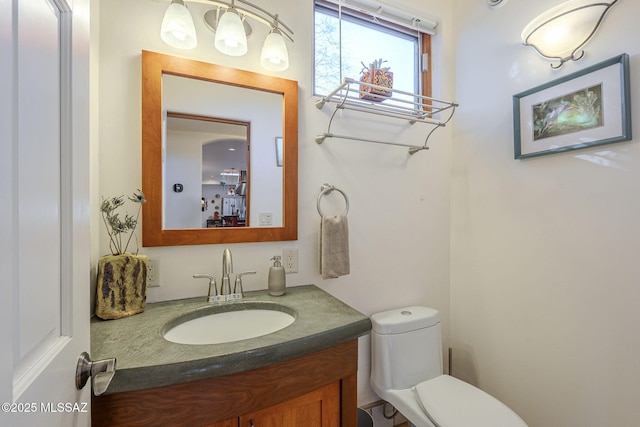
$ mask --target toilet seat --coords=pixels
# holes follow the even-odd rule
[[[448,375],[442,375],[416,385],[414,389],[418,402],[431,421],[438,427],[528,427],[522,419],[508,407],[487,393],[469,384]]]

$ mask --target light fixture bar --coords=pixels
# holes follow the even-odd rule
[[[251,24],[245,19],[249,17],[269,28],[268,34],[264,40],[260,56],[260,65],[271,71],[283,71],[289,68],[289,54],[286,46],[285,39],[293,43],[293,31],[279,19],[278,14],[273,14],[261,7],[246,0],[232,0],[228,1],[210,0],[171,0],[171,4],[165,12],[161,29],[161,37],[163,41],[173,47],[181,49],[194,49],[197,45],[197,37],[192,17],[185,4],[186,1],[217,7],[204,13],[203,19],[207,27],[215,33],[214,46],[222,54],[236,57],[245,55],[249,48],[247,41],[252,32]],[[237,7],[236,3],[242,4]]]
[[[279,19],[278,15],[275,15],[267,11],[261,7],[245,0],[235,0],[235,3],[216,0],[185,0],[186,2],[203,4],[216,6],[224,8],[231,8],[232,6],[241,13],[273,29],[276,21],[281,32],[289,41],[294,42],[293,37],[293,31]],[[237,4],[241,3],[249,7],[243,7]],[[252,10],[248,8],[254,8],[256,11]]]

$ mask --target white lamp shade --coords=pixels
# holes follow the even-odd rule
[[[220,19],[217,27],[214,41],[216,49],[225,54],[231,56],[243,56],[247,51],[247,39],[243,24],[237,12],[233,9],[229,9],[224,13]]]
[[[288,53],[285,42],[282,35],[279,30],[274,29],[267,36],[263,45],[260,62],[263,67],[269,70],[276,71],[281,71],[286,70],[289,66],[289,62]]]
[[[556,58],[564,61],[573,58],[577,50],[587,43],[597,28],[603,15],[611,5],[613,1],[574,0],[570,0],[544,12],[528,24],[523,31],[521,36],[524,44],[532,46],[542,55],[549,58]]]
[[[197,38],[192,16],[183,3],[174,1],[168,8],[165,13],[162,23],[161,30],[161,39],[166,43],[176,48],[185,49],[194,49],[197,45]]]

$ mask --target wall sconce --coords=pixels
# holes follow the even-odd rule
[[[231,56],[241,56],[246,54],[248,48],[247,41],[252,32],[252,28],[245,18],[249,17],[270,28],[269,32],[262,47],[260,63],[264,68],[274,71],[283,71],[289,67],[289,61],[285,38],[291,42],[293,33],[290,28],[280,21],[277,14],[272,14],[264,9],[245,0],[232,0],[228,2],[213,0],[187,0],[193,3],[199,3],[216,6],[216,9],[207,11],[204,15],[204,20],[208,28],[215,33],[214,44],[215,48],[222,53]],[[188,10],[184,0],[172,0],[171,4],[165,13],[161,28],[161,37],[164,42],[176,48],[185,49],[194,49],[197,44],[197,38],[191,14]],[[236,1],[242,5],[236,7]]]
[[[487,0],[488,3],[491,8],[495,8],[496,9],[501,7],[509,1],[507,0]]]
[[[521,36],[523,43],[528,46],[532,46],[541,56],[561,62],[557,65],[551,64],[552,69],[559,68],[566,62],[570,60],[579,60],[584,55],[584,51],[576,53],[592,38],[607,12],[618,0],[599,1],[589,0],[570,0],[546,11],[530,22],[524,29]]]

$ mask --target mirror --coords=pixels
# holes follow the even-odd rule
[[[142,182],[147,201],[143,206],[143,246],[159,246],[291,240],[297,239],[297,140],[298,126],[297,103],[297,82],[251,72],[147,51],[142,51]],[[216,146],[224,141],[237,143],[244,139],[246,164],[237,163],[218,153],[222,166],[210,166],[207,161],[208,151],[217,151]],[[182,175],[176,173],[176,167],[185,155],[190,158],[188,166],[182,166]],[[188,212],[191,221],[182,220],[180,213]],[[210,172],[209,167],[222,168],[222,172]],[[218,222],[224,212],[229,219]],[[197,133],[209,134],[192,138]],[[174,144],[173,139],[184,141]]]
[[[246,122],[167,111],[165,145],[164,192],[163,197],[164,229],[173,229],[221,227],[238,227],[251,226],[251,213],[248,201],[251,200],[249,173],[250,122]],[[260,209],[281,212],[281,198],[282,174],[273,167],[259,166],[258,177],[265,174],[273,183],[273,192],[278,200],[267,206],[263,203]],[[261,190],[268,191],[263,184]]]

